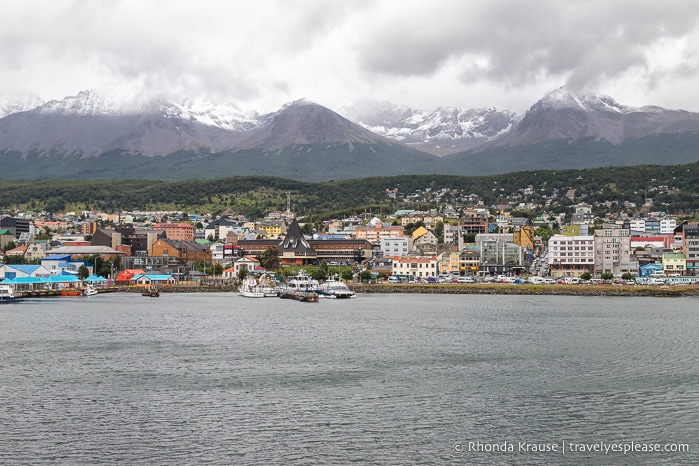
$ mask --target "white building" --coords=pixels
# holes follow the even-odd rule
[[[549,274],[554,277],[567,276],[579,276],[586,271],[592,273],[594,272],[595,260],[595,238],[592,236],[574,236],[554,235],[549,238],[548,245],[548,254]]]
[[[670,217],[664,217],[660,219],[660,234],[672,234],[677,226],[677,219]]]
[[[250,256],[245,256],[238,259],[234,262],[233,271],[235,277],[239,276],[241,270],[245,270],[250,273],[257,271],[263,271],[259,261],[255,258]]]
[[[437,277],[438,273],[437,260],[436,256],[408,256],[404,257],[394,257],[392,263],[392,275],[397,275],[406,276],[411,275],[417,278]]]
[[[400,256],[404,256],[408,254],[409,250],[409,242],[407,237],[403,237],[401,238],[382,238],[380,241],[380,249],[384,257]]]
[[[459,251],[464,248],[464,244],[463,235],[460,227],[456,225],[452,225],[445,223],[443,235],[444,239],[444,244],[449,244],[457,247]]]
[[[646,231],[645,223],[645,219],[643,218],[633,218],[629,220],[629,226],[630,230],[644,232]]]

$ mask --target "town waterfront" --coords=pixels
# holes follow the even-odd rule
[[[133,293],[111,293],[85,298],[30,299],[0,308],[0,413],[0,463],[5,464],[203,464],[699,464],[699,341],[699,313],[695,297],[662,298],[569,296],[364,294],[353,300],[324,300],[312,304],[278,299],[247,299],[232,293],[164,293],[156,300]],[[603,452],[614,445],[633,448],[632,443],[646,447],[653,443],[673,452]]]

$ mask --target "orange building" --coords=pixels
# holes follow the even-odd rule
[[[212,255],[209,249],[193,241],[175,240],[160,238],[153,244],[152,249],[151,256],[160,257],[170,257],[178,259],[185,263],[201,261],[202,262],[212,262]]]
[[[165,231],[167,238],[173,240],[187,240],[191,241],[194,240],[194,235],[195,229],[194,225],[185,223],[159,223],[153,225],[153,230],[161,230]]]
[[[374,224],[370,224],[365,226],[359,226],[355,227],[356,235],[356,239],[361,240],[366,240],[373,243],[376,243],[385,238],[402,238],[404,234],[404,230],[403,226],[384,225],[380,220]]]

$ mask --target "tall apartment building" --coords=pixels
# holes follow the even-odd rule
[[[615,276],[619,276],[625,273],[630,273],[634,274],[638,273],[638,262],[632,261],[631,246],[630,229],[622,225],[605,223],[601,229],[597,229],[594,236],[595,244],[595,273],[599,274],[612,272]]]
[[[459,219],[458,225],[460,228],[463,234],[483,234],[488,232],[488,211],[468,209],[463,212]]]
[[[682,248],[686,261],[686,270],[688,275],[697,275],[699,271],[699,224],[695,223],[691,223],[683,225],[682,244]]]

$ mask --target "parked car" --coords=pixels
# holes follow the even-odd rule
[[[473,278],[466,276],[461,276],[456,279],[457,284],[458,283],[473,283],[475,282]]]

